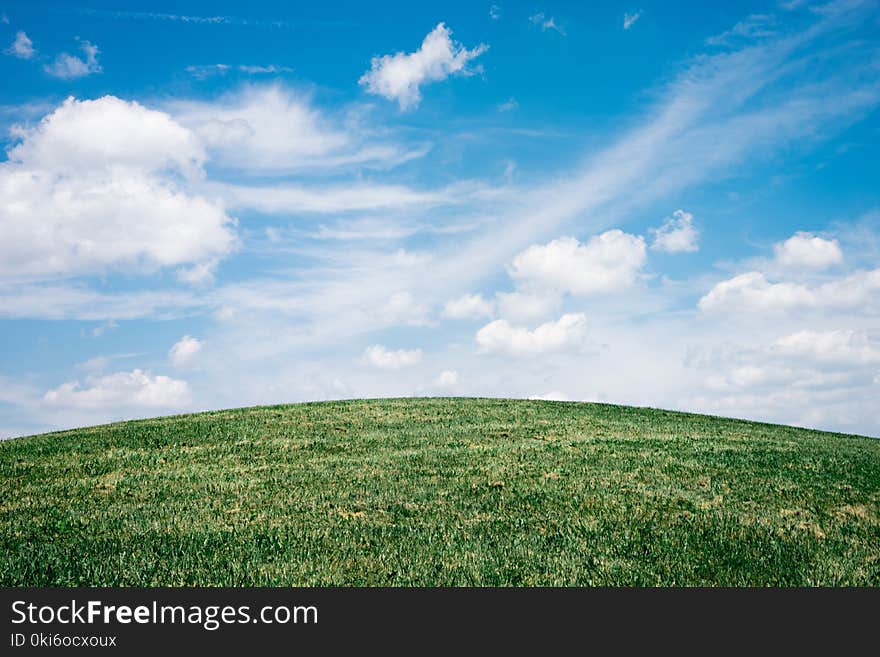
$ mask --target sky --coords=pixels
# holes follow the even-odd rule
[[[880,116],[880,2],[869,0],[754,2],[445,2],[441,3],[135,2],[0,1],[0,437],[191,411],[315,400],[410,396],[477,396],[596,401],[673,409],[880,436]]]

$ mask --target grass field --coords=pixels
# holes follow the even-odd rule
[[[452,399],[402,399],[319,403],[254,408],[127,422],[0,442],[0,585],[880,585],[880,440],[711,417],[621,406],[535,401]]]

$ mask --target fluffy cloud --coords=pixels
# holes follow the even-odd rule
[[[457,385],[460,379],[460,375],[457,371],[449,370],[445,370],[439,374],[434,383],[437,387],[444,388],[451,388]]]
[[[417,107],[421,99],[420,87],[430,82],[441,81],[455,74],[469,74],[468,63],[489,49],[484,43],[470,50],[452,40],[451,31],[441,22],[426,36],[418,50],[412,53],[399,52],[395,54],[371,58],[371,69],[360,78],[359,83],[366,88],[369,93],[397,101],[401,110],[407,110]]]
[[[407,350],[390,350],[382,345],[377,344],[368,347],[365,351],[361,363],[381,369],[395,370],[416,365],[421,361],[423,353],[421,349]]]
[[[10,47],[3,52],[20,59],[31,59],[36,55],[36,51],[31,40],[24,31],[18,31],[14,40]]]
[[[8,160],[0,165],[0,275],[57,275],[99,272],[108,267],[142,270],[210,261],[231,251],[235,245],[234,223],[220,202],[186,193],[184,182],[201,176],[204,152],[195,136],[163,113],[109,96],[84,102],[69,98],[33,128],[15,128],[13,134],[20,142],[8,151]]]
[[[176,408],[189,404],[191,396],[189,386],[185,381],[173,379],[167,376],[153,375],[139,369],[135,369],[130,372],[119,372],[103,376],[87,378],[84,385],[77,381],[69,382],[46,392],[43,399],[47,405],[83,409],[112,409],[134,407],[159,408]]]
[[[169,355],[172,365],[178,368],[182,368],[191,365],[197,355],[203,347],[203,342],[189,335],[184,335],[178,342],[173,345],[169,351]]]
[[[820,364],[839,365],[870,365],[880,363],[880,343],[870,338],[865,332],[850,330],[834,330],[824,331],[804,330],[775,340],[771,348],[774,353],[785,356],[798,358],[801,362],[808,361]]]
[[[199,175],[205,159],[204,150],[194,134],[177,123],[165,113],[148,109],[136,102],[128,102],[113,96],[105,96],[99,99],[80,101],[70,97],[32,128],[13,128],[13,135],[21,141],[9,150],[9,160],[25,166],[36,167],[58,174],[73,175],[78,173],[115,168],[134,169],[142,173],[173,170],[190,177]]]
[[[482,327],[476,334],[476,340],[480,352],[490,354],[499,354],[517,357],[529,357],[551,353],[575,350],[581,348],[585,342],[587,322],[584,314],[564,314],[558,321],[545,323],[532,330],[512,325],[503,319],[496,320]]]
[[[659,229],[651,229],[655,236],[650,249],[669,253],[692,252],[699,250],[698,242],[699,233],[693,225],[693,215],[680,209],[673,212],[673,217],[666,221]]]
[[[100,51],[98,47],[86,40],[82,40],[79,45],[85,56],[84,58],[78,57],[65,52],[58,55],[52,63],[43,68],[51,76],[63,79],[73,79],[101,72],[102,68],[96,59]]]
[[[515,257],[509,269],[510,276],[524,289],[542,289],[581,295],[613,292],[631,286],[646,258],[644,238],[614,229],[593,237],[584,245],[571,237],[558,238],[545,245],[533,245]]]
[[[491,317],[494,313],[493,304],[479,295],[466,294],[445,304],[443,311],[443,317],[454,319],[477,319],[487,317]]]
[[[842,262],[843,258],[839,244],[837,240],[829,240],[818,237],[808,232],[799,232],[785,241],[774,245],[774,251],[776,260],[781,266],[796,269],[823,269]]]
[[[770,283],[762,272],[751,271],[718,283],[699,300],[699,308],[705,312],[728,312],[779,313],[793,310],[816,309],[848,309],[870,314],[880,312],[880,269],[858,272],[823,283],[813,284],[789,282]]]

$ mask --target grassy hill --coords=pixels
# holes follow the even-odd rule
[[[0,442],[0,585],[880,585],[880,440],[719,418],[611,405],[475,399],[399,399],[319,403],[253,408],[120,423]]]

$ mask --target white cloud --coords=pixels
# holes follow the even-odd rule
[[[658,229],[650,229],[655,236],[650,249],[669,253],[692,252],[699,250],[698,242],[699,233],[693,225],[693,215],[680,209],[673,212],[673,217],[669,219]]]
[[[417,51],[407,54],[403,52],[371,58],[371,69],[360,78],[359,83],[366,88],[369,93],[397,101],[401,110],[407,110],[417,107],[421,99],[420,87],[430,82],[441,81],[455,74],[469,74],[468,63],[486,51],[489,47],[483,43],[470,50],[452,40],[451,31],[443,23],[439,23],[425,38],[421,46]]]
[[[361,360],[363,364],[382,369],[395,370],[416,365],[421,362],[423,353],[421,349],[407,350],[390,350],[382,345],[377,344],[367,347]]]
[[[560,295],[552,292],[543,291],[536,293],[522,292],[496,293],[498,313],[500,317],[514,322],[525,323],[531,323],[543,319],[552,314],[556,313],[561,305],[562,299]]]
[[[552,391],[544,394],[536,395],[528,396],[528,400],[560,401],[573,401],[569,396],[562,392],[557,390],[558,391]]]
[[[106,321],[140,319],[170,319],[190,314],[196,309],[212,308],[213,303],[205,294],[198,295],[174,289],[150,289],[137,291],[99,292],[80,284],[69,282],[64,283],[3,281],[0,276],[0,317],[13,318],[72,319],[86,321]]]
[[[460,377],[459,373],[457,371],[449,370],[445,370],[439,374],[434,383],[436,387],[445,388],[453,388],[459,383]]]
[[[179,123],[190,128],[199,137],[214,159],[226,166],[254,171],[300,167],[306,159],[324,157],[350,146],[350,138],[343,132],[335,129],[311,106],[307,97],[278,85],[245,87],[241,91],[222,97],[215,101],[183,101],[172,104],[169,109]]]
[[[632,286],[645,260],[645,244],[643,238],[614,229],[593,237],[584,245],[571,237],[558,238],[545,245],[534,245],[517,255],[509,268],[509,275],[524,289],[544,289],[581,295],[613,292]]]
[[[771,352],[784,356],[795,357],[802,361],[841,365],[870,365],[880,363],[880,342],[871,339],[866,332],[851,330],[830,330],[826,331],[804,330],[778,339],[772,344]]]
[[[444,307],[443,312],[443,317],[454,319],[477,319],[487,317],[491,317],[494,313],[493,304],[478,294],[467,294],[455,299],[447,302]]]
[[[211,284],[214,280],[214,274],[219,260],[215,258],[198,263],[191,266],[178,269],[176,273],[178,280],[187,284],[197,286]]]
[[[93,337],[97,338],[103,335],[105,332],[114,330],[118,328],[118,323],[111,319],[92,329],[91,333]]]
[[[759,328],[746,336],[736,335],[737,342],[726,342],[723,346],[717,345],[704,355],[694,360],[691,365],[707,371],[708,375],[701,381],[701,390],[683,402],[699,411],[754,418],[805,426],[822,426],[851,431],[878,431],[872,401],[877,397],[876,374],[880,356],[880,342],[867,331],[851,329],[806,329],[775,338],[766,338],[766,329]],[[768,329],[776,332],[777,323]]]
[[[769,14],[752,14],[742,21],[738,22],[730,29],[706,39],[706,44],[714,46],[732,46],[742,42],[774,36],[777,32],[776,27],[776,18]]]
[[[119,372],[103,376],[87,377],[84,385],[78,381],[68,382],[46,392],[43,399],[46,404],[53,406],[83,409],[111,409],[132,407],[171,408],[184,406],[190,403],[191,394],[188,384],[184,381],[160,375],[152,375],[148,372],[135,369],[130,372]]]
[[[821,310],[848,309],[867,314],[880,313],[880,269],[866,271],[858,271],[846,276],[816,284],[788,282],[770,283],[762,272],[753,271],[738,275],[715,285],[699,302],[699,308],[705,312],[734,313],[741,312],[764,313],[782,313],[787,311],[811,309]]]
[[[422,326],[430,323],[430,311],[428,306],[415,298],[413,294],[407,291],[394,292],[384,303],[382,303],[375,309],[375,316],[392,325],[401,325]]]
[[[293,72],[293,68],[287,66],[271,64],[269,65],[242,65],[213,64],[209,65],[190,65],[185,68],[185,71],[197,79],[203,80],[216,75],[224,75],[230,71],[235,71],[249,75],[257,75]]]
[[[808,232],[799,232],[785,241],[774,245],[775,260],[783,267],[797,269],[823,269],[842,262],[843,258],[839,244],[836,239],[828,240],[814,235]]]
[[[631,13],[625,13],[623,20],[623,29],[628,30],[635,24],[642,15],[642,11],[640,10]]]
[[[113,96],[105,96],[95,100],[80,100],[70,97],[32,128],[13,127],[13,136],[21,141],[9,150],[9,160],[25,166],[39,167],[54,174],[72,175],[80,172],[118,168],[146,173],[174,170],[188,177],[199,176],[205,159],[204,150],[192,132],[181,126],[165,113],[149,109],[134,101],[129,102]]]
[[[168,104],[167,109],[181,125],[188,127],[198,136],[210,155],[212,163],[225,168],[254,174],[334,167],[358,164],[395,164],[424,154],[425,149],[403,150],[392,144],[368,142],[371,131],[362,127],[350,116],[341,124],[315,109],[308,94],[296,91],[279,84],[249,85],[211,101],[176,101]]]
[[[544,354],[577,350],[583,346],[586,338],[587,320],[582,313],[563,315],[558,321],[545,323],[532,330],[512,325],[503,319],[496,320],[482,327],[475,335],[480,353],[507,355],[517,357],[531,357]]]
[[[212,261],[235,248],[234,220],[227,215],[221,202],[185,193],[183,181],[200,178],[205,154],[194,135],[165,114],[110,96],[81,102],[71,97],[32,128],[16,128],[13,133],[20,142],[8,151],[8,160],[0,166],[0,275],[51,275],[99,272],[108,267],[148,270],[160,267]]]
[[[273,186],[258,186],[220,185],[208,188],[222,196],[231,207],[254,209],[267,214],[288,214],[293,212],[332,213],[412,207],[428,207],[455,203],[456,199],[453,190],[423,191],[399,185],[359,183],[319,185],[280,184]]]
[[[178,368],[182,368],[191,365],[198,354],[204,346],[203,342],[189,335],[184,335],[180,340],[173,345],[169,351],[169,357],[172,365]]]
[[[489,17],[493,20],[499,20],[501,17],[501,8],[497,5],[490,5],[489,13]]]
[[[554,17],[547,18],[543,12],[539,12],[529,17],[530,22],[540,27],[545,32],[548,30],[554,30],[558,33],[563,36],[567,35],[566,31],[557,23]]]
[[[239,65],[235,68],[244,73],[253,75],[292,72],[295,70],[291,67],[280,65],[270,64],[268,65]]]
[[[3,52],[20,59],[31,59],[36,55],[36,51],[31,40],[24,31],[18,31],[14,40],[10,47]]]
[[[498,112],[508,112],[518,108],[519,105],[517,100],[513,96],[506,101],[498,105]]]
[[[100,51],[98,47],[86,40],[80,40],[80,47],[86,58],[81,58],[64,52],[58,55],[50,65],[46,65],[44,69],[48,74],[61,79],[72,79],[102,72],[102,68],[96,59]]]
[[[75,367],[80,370],[95,374],[108,369],[115,361],[137,357],[144,355],[139,353],[118,353],[114,354],[93,357],[76,364]]]

